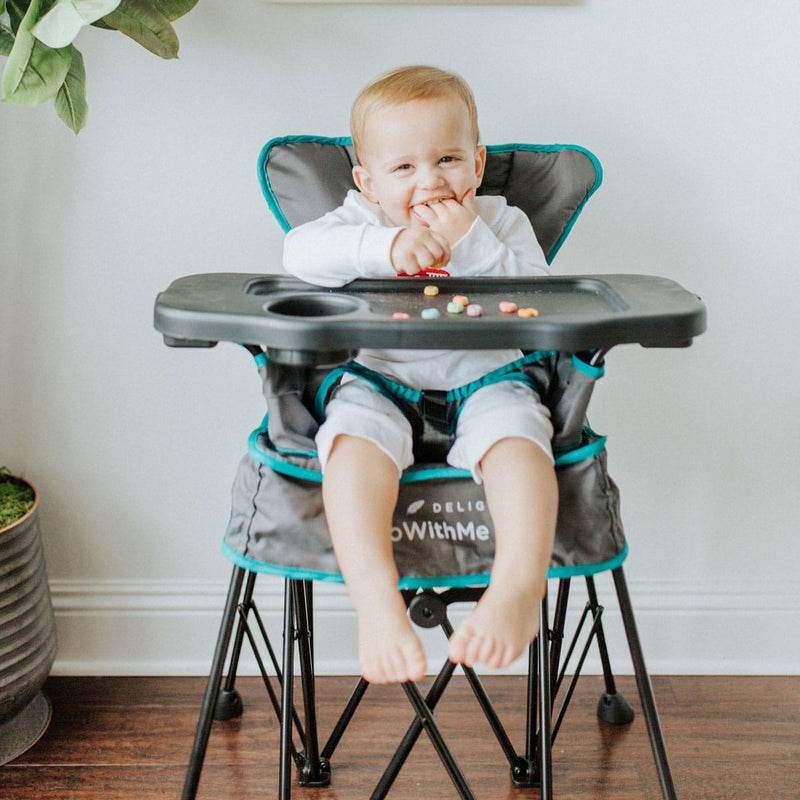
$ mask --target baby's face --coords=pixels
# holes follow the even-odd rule
[[[485,162],[485,148],[477,146],[466,106],[458,96],[438,99],[420,100],[382,108],[372,113],[366,121],[362,151],[362,164],[354,169],[356,185],[368,200],[378,204],[391,222],[398,226],[425,225],[415,213],[415,205],[434,203],[442,199],[451,198],[461,202],[466,194],[480,185]]]

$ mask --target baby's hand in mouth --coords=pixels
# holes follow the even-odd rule
[[[472,225],[477,215],[474,209],[474,190],[470,190],[461,202],[452,196],[433,197],[413,206],[411,210],[413,217],[423,225],[441,234],[447,239],[451,246],[466,234]]]

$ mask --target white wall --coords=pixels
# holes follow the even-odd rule
[[[255,173],[256,155],[268,137],[289,133],[344,134],[351,98],[372,75],[400,63],[431,62],[462,72],[476,91],[485,141],[574,142],[592,149],[604,164],[606,179],[554,264],[562,272],[643,272],[671,277],[701,295],[709,308],[709,330],[687,351],[646,351],[634,346],[613,351],[593,407],[592,425],[610,436],[610,467],[623,492],[623,513],[632,550],[627,572],[651,669],[655,672],[796,672],[800,664],[797,499],[800,435],[794,407],[800,381],[792,363],[797,336],[800,160],[797,156],[800,8],[795,1],[594,0],[554,6],[279,6],[248,0],[205,0],[178,24],[181,59],[167,64],[115,34],[91,28],[77,40],[87,66],[90,122],[78,138],[61,125],[51,108],[0,107],[0,359],[0,461],[31,478],[43,493],[41,513],[61,646],[56,671],[63,673],[203,672],[207,664],[229,572],[218,546],[227,519],[229,486],[247,434],[262,415],[258,381],[248,356],[231,345],[204,352],[166,349],[151,324],[154,295],[180,274],[217,270],[266,272],[278,270],[282,236],[263,205]],[[318,600],[325,639],[317,649],[322,671],[352,671],[352,618],[341,590],[321,588]],[[262,594],[269,617],[278,613],[281,586],[264,580]],[[619,670],[629,669],[616,629],[612,633]]]

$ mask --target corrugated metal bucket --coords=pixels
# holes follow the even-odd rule
[[[33,486],[35,495],[34,505],[24,517],[0,530],[0,766],[15,758],[37,741],[46,729],[50,719],[50,705],[41,690],[53,664],[57,647],[55,622],[47,578],[39,525],[39,496]]]

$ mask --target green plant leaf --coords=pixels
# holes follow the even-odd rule
[[[1,25],[0,26],[0,56],[8,56],[10,53],[14,43],[14,36],[10,30]]]
[[[166,59],[177,57],[179,46],[178,38],[168,19],[156,9],[150,0],[122,0],[117,9],[110,14],[102,18],[103,22],[133,39],[141,45],[155,54]]]
[[[12,31],[16,32],[30,5],[30,0],[7,0],[6,5],[6,10],[9,15]]]
[[[86,99],[86,76],[82,55],[73,45],[73,55],[69,71],[61,88],[54,99],[54,107],[60,119],[77,134],[86,123],[88,116],[88,105]]]
[[[71,47],[53,49],[36,40],[31,31],[39,16],[40,0],[32,0],[27,12],[20,22],[2,77],[3,100],[22,106],[33,106],[53,98],[59,90],[65,79],[69,69],[72,57]]]
[[[120,0],[57,0],[54,6],[45,14],[41,17],[32,30],[35,37],[49,46],[55,48],[64,47],[72,43],[81,28],[110,13],[119,5]]]
[[[169,20],[173,21],[181,17],[194,8],[199,0],[150,0],[155,8],[165,17]]]

